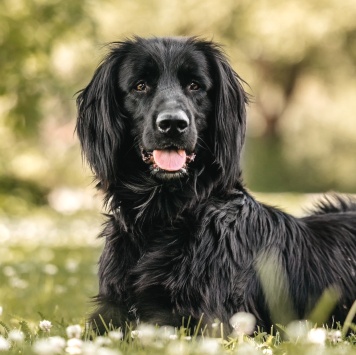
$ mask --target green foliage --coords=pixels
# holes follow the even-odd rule
[[[0,96],[3,100],[5,124],[14,132],[26,137],[38,134],[39,125],[45,114],[43,107],[46,101],[61,94],[65,97],[72,97],[73,91],[70,95],[63,93],[68,90],[73,90],[77,83],[73,80],[64,82],[58,75],[53,64],[53,56],[57,45],[63,41],[68,41],[73,35],[81,33],[86,36],[95,36],[94,24],[87,16],[88,1],[52,1],[48,2],[32,0],[28,1],[14,1],[7,0],[0,3],[0,19],[2,34],[0,40],[2,49],[0,59],[1,76],[0,87]]]
[[[293,0],[251,1],[188,0],[174,1],[152,0],[122,1],[104,0],[99,2],[83,1],[3,0],[0,4],[0,169],[15,181],[36,179],[50,189],[59,184],[77,184],[76,177],[81,175],[78,163],[73,164],[73,152],[79,156],[78,143],[72,138],[76,119],[74,96],[88,81],[104,53],[101,44],[137,34],[142,36],[161,35],[196,35],[222,42],[234,67],[249,84],[246,88],[254,97],[249,113],[249,127],[248,132],[250,148],[246,152],[246,179],[252,189],[264,191],[322,191],[330,189],[356,192],[356,163],[353,155],[356,149],[355,120],[354,116],[356,88],[354,84],[356,55],[356,6],[354,1],[320,0],[314,2]],[[26,154],[30,150],[35,161],[39,155],[48,167],[38,166],[38,174],[27,175],[11,163]]]
[[[50,319],[59,324],[63,317],[68,322],[79,322],[90,308],[90,297],[95,295],[97,282],[95,266],[99,251],[91,247],[55,247],[29,247],[16,247],[2,248],[1,252],[2,260],[0,275],[1,292],[0,297],[0,305],[4,307],[5,320],[10,320],[10,324],[19,324],[25,334],[29,324],[43,319]]]
[[[43,205],[47,203],[45,197],[48,191],[43,185],[35,182],[36,181],[22,180],[15,177],[2,175],[4,176],[0,176],[0,211],[2,206],[2,203],[6,203],[6,195],[8,194],[8,190],[12,192],[12,198],[26,201],[30,206],[38,206]],[[2,200],[1,196],[4,196]]]
[[[159,328],[152,325],[142,324],[136,330],[128,326],[124,334],[107,324],[107,333],[104,337],[98,336],[88,326],[85,319],[90,306],[89,298],[96,293],[97,283],[95,264],[100,251],[98,246],[78,246],[78,240],[72,236],[72,240],[61,246],[47,245],[43,243],[33,244],[16,244],[12,246],[0,245],[0,255],[2,262],[0,273],[1,292],[0,296],[0,353],[34,355],[49,354],[75,354],[80,353],[84,355],[98,354],[107,355],[154,355],[210,355],[221,354],[252,355],[267,354],[286,355],[313,354],[328,355],[356,355],[356,346],[355,325],[350,323],[343,330],[337,325],[335,329],[319,328],[315,324],[304,321],[278,325],[268,333],[259,330],[251,336],[241,333],[227,334],[219,322],[214,323],[212,330],[198,328],[191,334],[186,328],[175,329],[170,327]],[[1,351],[4,341],[12,348],[7,352]],[[355,319],[356,304],[350,312],[349,319]],[[328,307],[322,300],[317,313]],[[42,328],[41,321],[50,321],[50,327]],[[18,336],[18,331],[22,332],[22,338]],[[352,331],[347,336],[347,330]]]
[[[7,324],[1,321],[0,320],[0,325],[3,329],[3,333],[6,334],[8,334],[10,331],[10,329],[7,325]]]
[[[32,332],[29,325],[27,321],[23,320],[21,321],[19,321],[19,329],[24,333],[26,342],[31,343],[31,341],[33,337]]]

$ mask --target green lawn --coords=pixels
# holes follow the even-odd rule
[[[356,354],[356,336],[340,337],[340,333],[323,330],[311,331],[312,325],[306,327],[292,326],[285,332],[281,330],[277,336],[261,333],[251,337],[241,334],[235,334],[228,338],[225,333],[224,340],[209,338],[206,333],[187,334],[184,329],[158,328],[144,326],[136,333],[127,332],[126,339],[122,340],[119,332],[111,333],[105,337],[96,337],[85,332],[85,319],[91,308],[90,299],[97,291],[97,264],[103,241],[95,239],[103,220],[98,211],[81,212],[73,216],[66,216],[47,210],[35,211],[32,216],[0,217],[0,353],[37,355],[74,354],[92,355],[149,354],[187,355],[192,354],[274,354],[347,355]],[[272,204],[282,205],[278,201],[290,201],[282,207],[293,212],[294,201],[300,202],[306,200],[296,196],[286,200],[281,196],[274,196]],[[67,334],[67,326],[79,324],[81,328],[79,340],[75,335]],[[42,320],[49,320],[52,326],[48,332],[39,328]],[[216,334],[220,334],[220,325],[217,323]],[[269,196],[260,196],[269,202]],[[20,335],[13,330],[21,330]]]
[[[1,262],[0,283],[1,287],[0,304],[3,308],[2,320],[9,322],[15,326],[18,320],[25,319],[34,323],[38,322],[42,316],[48,319],[59,321],[63,318],[68,322],[81,322],[90,307],[89,299],[96,293],[97,286],[96,269],[96,263],[99,253],[98,248],[91,247],[65,246],[56,247],[44,246],[37,246],[33,247],[27,246],[13,246],[8,248],[2,247],[0,253]]]

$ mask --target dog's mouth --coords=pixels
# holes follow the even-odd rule
[[[187,174],[188,165],[193,161],[195,157],[195,153],[189,153],[185,150],[177,147],[168,147],[164,149],[157,149],[149,151],[147,150],[141,149],[142,158],[145,163],[150,165],[152,175],[159,177],[157,178],[166,179],[178,178]]]

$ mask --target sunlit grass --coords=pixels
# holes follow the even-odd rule
[[[336,324],[334,329],[327,329],[309,322],[292,321],[289,325],[278,325],[270,332],[259,331],[249,335],[251,328],[251,317],[241,314],[231,319],[236,332],[229,334],[217,320],[210,331],[198,329],[194,332],[168,327],[159,328],[143,324],[138,329],[114,330],[108,324],[108,333],[103,337],[98,336],[87,327],[86,318],[91,309],[90,297],[96,294],[98,281],[96,276],[97,264],[103,241],[95,239],[103,220],[98,211],[80,212],[74,215],[63,215],[49,211],[37,210],[29,216],[13,217],[3,216],[0,249],[0,353],[32,355],[50,355],[81,354],[85,355],[154,354],[180,355],[239,354],[243,355],[274,354],[298,355],[302,354],[319,355],[349,355],[356,354],[356,345],[355,326],[352,322],[356,312],[356,305],[350,313],[347,329]],[[261,196],[268,202],[279,205],[283,202],[286,210],[298,209],[294,206],[307,205],[302,201],[310,201],[310,197],[285,196]],[[319,307],[318,312],[324,312]]]
[[[141,325],[138,330],[126,329],[125,335],[119,330],[113,330],[108,325],[108,334],[104,337],[98,337],[86,328],[85,318],[90,308],[90,296],[95,295],[97,286],[96,263],[101,247],[56,246],[16,246],[2,247],[2,261],[0,275],[1,292],[0,297],[0,353],[39,355],[64,354],[110,355],[125,354],[160,354],[177,355],[200,354],[311,354],[340,354],[351,355],[356,353],[356,336],[352,334],[347,336],[343,335],[340,328],[334,330],[318,328],[311,323],[303,322],[292,322],[288,327],[276,326],[273,333],[258,332],[249,337],[251,317],[243,316],[235,317],[232,321],[237,331],[229,336],[219,323],[214,324],[214,334],[198,330],[193,334],[184,329],[176,329],[169,327],[158,328],[151,325]],[[356,329],[351,325],[351,332]]]
[[[205,330],[197,331],[192,334],[183,328],[159,327],[147,324],[141,324],[134,330],[127,328],[124,333],[119,329],[113,330],[109,329],[105,336],[98,336],[88,331],[79,324],[72,324],[68,326],[63,319],[60,323],[44,319],[36,324],[31,324],[25,321],[19,321],[15,328],[10,327],[4,322],[0,321],[0,353],[5,352],[12,354],[63,355],[67,354],[102,355],[138,354],[145,355],[161,354],[174,355],[215,355],[219,354],[254,355],[298,355],[302,354],[311,355],[353,355],[356,351],[356,335],[351,335],[344,337],[341,331],[315,327],[306,321],[293,322],[286,327],[278,326],[278,330],[270,334],[258,331],[251,335],[243,333],[244,327],[252,328],[253,324],[246,325],[246,319],[241,320],[241,325],[235,323],[236,330],[240,330],[224,337],[219,336],[222,330],[219,323],[216,323],[217,332],[214,337],[209,336]],[[236,319],[241,315],[236,314]]]
[[[90,306],[88,299],[96,293],[97,280],[96,275],[96,263],[99,253],[98,248],[88,247],[27,247],[13,246],[2,250],[1,254],[2,258],[0,276],[1,291],[0,296],[0,304],[3,308],[2,319],[15,325],[18,320],[25,319],[32,322],[36,322],[41,319],[40,313],[47,318],[59,320],[63,318],[69,321],[78,321],[84,317]]]

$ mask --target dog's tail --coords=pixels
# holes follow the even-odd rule
[[[333,194],[326,195],[316,204],[315,208],[312,212],[317,215],[330,214],[340,213],[355,212],[356,214],[356,197],[349,195],[343,195],[332,193]]]

